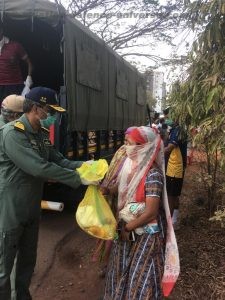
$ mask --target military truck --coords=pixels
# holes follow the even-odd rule
[[[146,94],[144,77],[132,66],[117,54],[99,38],[87,28],[68,14],[62,6],[45,0],[0,0],[0,16],[4,26],[5,35],[21,43],[27,52],[34,66],[33,77],[34,86],[44,86],[52,88],[58,92],[60,105],[68,111],[64,114],[59,114],[51,133],[54,144],[64,155],[72,159],[86,160],[86,159],[103,157],[110,158],[117,148],[123,143],[124,131],[128,126],[145,124],[146,116]]]

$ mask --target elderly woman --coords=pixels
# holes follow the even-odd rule
[[[163,299],[163,289],[165,295],[169,293],[179,273],[179,260],[174,233],[172,227],[167,198],[164,184],[165,180],[164,161],[163,144],[159,135],[152,129],[148,127],[135,127],[126,134],[126,146],[125,144],[126,157],[117,175],[118,197],[118,230],[119,236],[112,249],[106,280],[104,299],[107,300],[128,299],[132,300],[141,299]],[[170,271],[164,272],[165,263],[169,267]],[[169,255],[165,256],[166,242],[168,240],[167,251]],[[164,286],[162,286],[163,277],[164,275]],[[169,231],[167,232],[167,222]]]

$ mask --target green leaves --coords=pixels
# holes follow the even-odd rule
[[[225,2],[221,0],[200,0],[196,1],[188,1],[188,13],[189,19],[193,28],[201,29],[198,39],[194,42],[192,50],[189,56],[190,64],[185,82],[176,82],[173,86],[169,99],[170,104],[173,108],[174,118],[178,119],[180,124],[188,129],[194,127],[199,129],[194,138],[194,142],[197,147],[205,147],[206,161],[206,167],[205,174],[209,176],[210,182],[203,178],[203,181],[207,183],[209,207],[213,210],[216,199],[222,188],[218,189],[218,172],[225,168]],[[225,191],[225,184],[223,183],[224,189]]]
[[[207,114],[208,112],[212,107],[213,105],[213,99],[215,94],[218,92],[217,88],[213,88],[209,93],[207,98],[206,101],[206,106],[205,108]]]

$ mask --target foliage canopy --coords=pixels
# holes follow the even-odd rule
[[[155,62],[161,61],[162,57],[149,52],[149,46],[153,48],[156,46],[156,41],[162,41],[172,45],[172,40],[178,29],[181,19],[180,17],[183,6],[183,0],[168,0],[162,5],[159,0],[104,0],[66,0],[68,12],[80,21],[91,30],[94,32],[123,57],[130,56],[144,56]]]
[[[189,56],[189,66],[186,80],[176,82],[173,86],[169,101],[173,108],[173,112],[179,120],[180,124],[185,124],[190,130],[192,127],[199,128],[199,132],[195,138],[196,145],[204,145],[207,156],[207,171],[209,176],[211,176],[213,184],[210,184],[210,193],[209,197],[213,198],[215,194],[213,188],[218,179],[218,169],[223,168],[225,159],[225,141],[224,137],[225,131],[225,53],[225,2],[218,0],[207,0],[189,1],[186,1],[186,13],[188,25],[197,30],[204,29],[198,34],[198,39],[194,42],[192,50]]]

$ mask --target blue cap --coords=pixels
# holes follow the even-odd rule
[[[52,89],[45,87],[33,87],[25,96],[25,98],[42,105],[47,105],[59,112],[65,112],[65,109],[59,106],[57,101],[56,98],[56,92]]]

